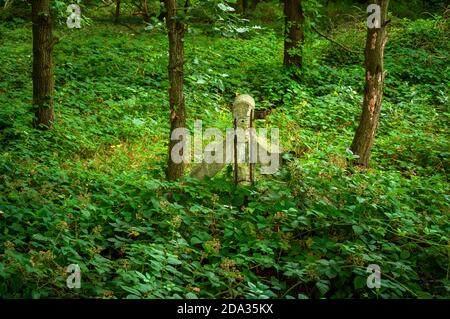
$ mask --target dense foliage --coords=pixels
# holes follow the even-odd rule
[[[192,26],[186,36],[185,88],[189,127],[195,119],[202,119],[205,126],[230,127],[229,103],[237,93],[250,93],[257,99],[257,108],[274,108],[271,114],[257,126],[279,127],[285,156],[282,169],[274,176],[259,176],[254,188],[234,188],[229,170],[207,182],[189,179],[178,182],[164,182],[167,142],[169,134],[167,88],[167,38],[163,24],[149,29],[148,24],[113,24],[108,9],[86,9],[88,19],[81,29],[68,30],[63,23],[57,25],[56,34],[60,39],[55,48],[55,129],[46,133],[32,128],[31,95],[32,40],[30,22],[19,17],[0,22],[0,296],[4,298],[86,297],[93,298],[426,298],[447,298],[449,294],[450,241],[448,168],[449,164],[449,21],[439,15],[413,20],[392,16],[385,58],[387,76],[381,120],[369,170],[351,165],[352,155],[348,151],[360,113],[364,79],[363,52],[365,37],[364,20],[346,20],[331,33],[336,40],[360,54],[348,52],[310,31],[304,50],[305,65],[299,82],[293,81],[282,67],[282,31],[279,24],[280,8],[275,4],[261,3],[273,11],[256,10],[246,31],[223,34],[224,29]],[[66,266],[77,263],[81,267],[82,289],[69,290],[66,286]],[[370,289],[366,287],[366,266],[378,263],[382,273],[381,289]]]

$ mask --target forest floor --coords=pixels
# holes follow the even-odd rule
[[[211,181],[202,182],[191,179],[171,183],[164,181],[169,130],[167,63],[167,37],[162,29],[147,31],[135,26],[138,33],[127,27],[95,19],[75,31],[60,25],[55,33],[61,38],[54,51],[56,129],[44,133],[31,128],[31,81],[32,43],[30,22],[0,23],[0,244],[0,297],[4,297],[197,298],[339,298],[449,297],[450,241],[448,168],[449,164],[449,60],[448,21],[439,18],[415,21],[395,19],[391,24],[385,59],[387,74],[382,114],[369,170],[351,166],[352,155],[348,151],[360,114],[364,80],[363,50],[365,38],[364,26],[334,35],[336,39],[362,55],[345,52],[332,43],[312,35],[304,49],[305,64],[300,83],[291,80],[282,67],[282,36],[271,28],[257,29],[238,38],[207,35],[193,27],[186,36],[185,89],[189,129],[197,118],[203,120],[203,127],[231,128],[230,105],[236,94],[248,93],[255,97],[257,108],[274,108],[265,121],[258,121],[258,127],[278,127],[283,149],[287,152],[280,172],[270,176],[259,175],[255,188],[233,188],[229,168]],[[78,263],[82,276],[81,289],[66,288],[67,266]],[[380,265],[382,282],[380,290],[366,287],[367,265]]]

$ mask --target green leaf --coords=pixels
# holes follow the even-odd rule
[[[355,225],[352,226],[354,232],[356,233],[354,234],[361,235],[364,231],[364,229],[362,227]]]
[[[330,289],[329,285],[329,281],[323,280],[316,282],[316,287],[317,287],[319,291],[322,296],[326,294],[329,290]]]
[[[136,118],[132,120],[132,122],[134,125],[139,127],[144,125],[145,123],[146,122],[138,118]]]
[[[141,293],[136,289],[131,287],[125,286],[121,286],[121,288],[128,292],[130,292],[132,295],[137,296],[141,296]],[[137,297],[139,298],[141,297]]]
[[[217,6],[219,7],[219,9],[225,12],[232,12],[236,10],[234,8],[227,5],[223,3],[219,3]]]
[[[409,251],[405,250],[402,250],[400,254],[400,258],[403,259],[407,259],[411,256],[410,255]]]
[[[366,286],[366,278],[358,276],[354,278],[354,285],[355,289],[360,289]]]
[[[188,292],[186,295],[186,299],[198,299],[197,295],[192,292]]]
[[[203,241],[197,237],[193,236],[191,239],[190,244],[193,245],[199,244],[203,243]]]

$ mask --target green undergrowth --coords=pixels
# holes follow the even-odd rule
[[[348,152],[360,112],[363,91],[364,69],[361,58],[342,50],[323,39],[311,41],[305,49],[305,68],[298,84],[282,68],[282,40],[269,28],[244,39],[204,35],[193,27],[186,37],[185,89],[189,128],[195,119],[202,119],[204,127],[230,128],[230,105],[235,94],[250,93],[257,99],[257,107],[274,109],[262,126],[279,128],[285,156],[282,169],[273,176],[259,176],[255,188],[233,188],[229,169],[213,180],[202,182],[190,179],[172,183],[164,181],[169,121],[167,94],[167,40],[162,31],[135,33],[125,26],[95,21],[79,30],[57,29],[60,41],[55,48],[55,130],[44,133],[31,129],[31,34],[30,23],[0,24],[0,297],[7,298],[85,297],[94,298],[447,298],[449,293],[449,126],[448,22],[439,18],[431,20],[393,20],[385,57],[387,71],[384,103],[370,168],[366,170],[351,166],[352,155]],[[362,51],[365,34],[364,29],[343,33],[336,38],[347,46]],[[367,265],[380,265],[382,282],[380,290],[366,287]],[[78,264],[81,269],[81,289],[66,288],[67,265]]]

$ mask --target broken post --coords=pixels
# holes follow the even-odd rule
[[[225,165],[231,163],[233,166],[233,175],[235,184],[240,185],[249,185],[253,183],[255,178],[254,169],[255,163],[262,163],[261,174],[272,174],[278,170],[281,151],[278,146],[278,131],[272,135],[271,145],[268,144],[265,135],[258,136],[254,127],[255,101],[250,95],[239,95],[235,100],[232,107],[233,121],[233,129],[227,129],[226,138],[226,142],[222,140],[209,145],[204,150],[202,162],[194,167],[190,175],[198,179],[211,178],[217,174]]]
[[[240,95],[235,100],[233,104],[234,142],[234,147],[233,151],[234,157],[233,165],[234,181],[236,185],[241,184],[248,185],[253,183],[253,167],[252,163],[257,159],[255,155],[256,147],[253,140],[254,138],[253,125],[255,105],[254,99],[249,95]]]

